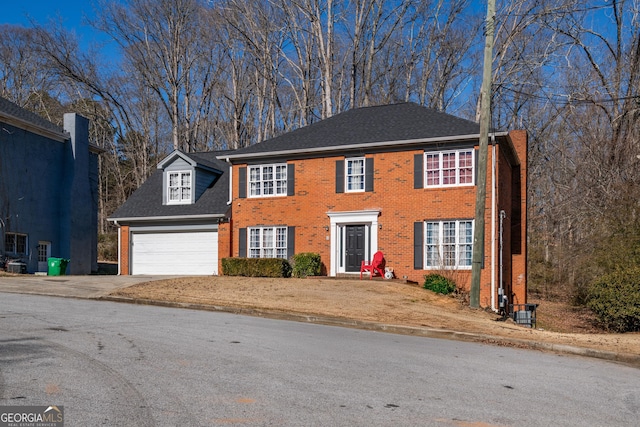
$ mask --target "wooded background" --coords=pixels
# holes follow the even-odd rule
[[[106,219],[147,177],[161,158],[176,148],[187,152],[243,147],[356,107],[408,101],[477,121],[486,10],[485,1],[446,0],[127,0],[98,2],[91,26],[104,34],[110,45],[83,47],[75,34],[65,29],[63,21],[34,22],[28,28],[0,25],[0,95],[59,124],[68,110],[90,118],[92,142],[107,150],[100,160],[100,234],[114,235]],[[526,129],[529,134],[529,289],[547,295],[568,290],[578,301],[592,279],[621,265],[639,262],[640,146],[638,140],[640,109],[640,6],[638,0],[498,0],[497,5],[492,94],[492,130]]]

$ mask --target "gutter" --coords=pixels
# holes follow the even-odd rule
[[[238,159],[263,158],[305,153],[343,152],[346,150],[354,150],[369,149],[381,147],[422,145],[427,144],[434,144],[442,142],[452,142],[474,140],[479,140],[480,134],[472,134],[470,135],[462,135],[442,137],[413,139],[409,140],[392,141],[372,142],[343,145],[318,147],[306,149],[293,149],[258,153],[234,154],[216,157],[220,160],[224,160],[230,163],[234,160]],[[508,136],[508,132],[490,133],[491,138]]]
[[[143,217],[127,217],[111,218],[107,218],[108,221],[113,222],[115,226],[120,226],[119,222],[129,222],[152,221],[156,221],[160,220],[165,221],[180,221],[184,220],[205,219],[209,219],[226,218],[226,214],[202,214],[200,215],[193,215],[171,216]]]
[[[70,139],[70,134],[62,130],[60,131],[53,130],[33,123],[29,121],[4,112],[0,112],[0,117],[5,119],[7,124],[11,125],[32,133],[60,142],[64,142]]]

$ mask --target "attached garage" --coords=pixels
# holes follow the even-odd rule
[[[221,152],[184,153],[177,150],[158,163],[157,169],[127,200],[109,219],[118,227],[118,251],[119,275],[218,275],[219,239],[223,246],[222,256],[229,256],[228,232],[224,232],[221,239],[219,233],[219,224],[228,224],[230,219],[229,164],[216,158]]]
[[[137,275],[218,275],[218,230],[166,230],[161,232],[155,231],[138,231],[132,230],[130,238],[130,263],[131,269],[130,274]]]

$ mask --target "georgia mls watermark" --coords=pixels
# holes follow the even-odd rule
[[[0,406],[0,427],[64,427],[64,406]]]

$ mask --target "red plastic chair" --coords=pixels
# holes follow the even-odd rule
[[[385,260],[382,251],[377,251],[374,255],[372,260],[369,264],[362,260],[360,274],[360,279],[362,279],[363,273],[368,272],[370,275],[370,280],[376,273],[383,277],[384,277]]]

